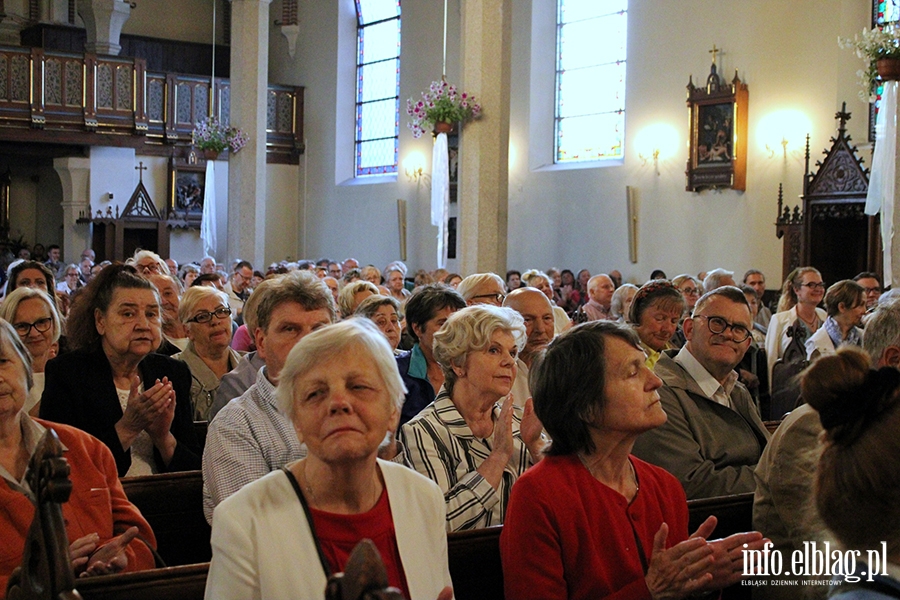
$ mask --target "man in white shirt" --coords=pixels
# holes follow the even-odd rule
[[[742,292],[733,286],[724,286],[707,293],[698,300],[691,318],[685,320],[683,327],[687,342],[680,351],[670,350],[663,354],[654,370],[665,384],[659,389],[660,401],[669,418],[665,424],[639,436],[633,451],[636,456],[666,469],[680,480],[689,499],[727,495],[755,491],[754,469],[770,437],[747,390],[739,381],[735,369],[749,347],[752,323],[748,304]]]

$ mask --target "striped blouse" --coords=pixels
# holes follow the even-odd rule
[[[448,392],[442,388],[434,401],[401,428],[401,435],[406,460],[413,469],[435,481],[444,493],[447,511],[447,532],[482,528],[503,523],[511,489],[516,480],[534,462],[521,438],[520,427],[523,410],[519,406],[514,407],[512,428],[514,451],[504,471],[499,488],[495,490],[476,469],[488,458],[492,449],[490,439],[480,439],[475,436],[453,403]],[[500,402],[494,405],[495,421],[500,411]]]

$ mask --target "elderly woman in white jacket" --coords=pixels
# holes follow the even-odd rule
[[[813,360],[821,356],[834,354],[838,346],[849,345],[861,346],[863,332],[858,326],[867,309],[865,289],[857,283],[851,280],[843,280],[832,285],[826,292],[825,301],[827,316],[823,325],[805,343],[808,360]]]
[[[387,341],[371,321],[355,318],[309,334],[292,349],[280,374],[276,400],[281,411],[290,416],[300,438],[307,446],[309,455],[244,487],[215,508],[212,539],[213,556],[206,587],[206,599],[265,599],[323,598],[328,574],[343,570],[349,553],[361,538],[372,538],[385,564],[390,585],[399,588],[407,598],[448,600],[452,595],[448,565],[443,495],[435,484],[406,467],[376,459],[379,445],[397,426],[405,390]]]

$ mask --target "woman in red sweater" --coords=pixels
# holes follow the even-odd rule
[[[648,368],[636,334],[624,325],[598,320],[575,327],[552,342],[531,378],[535,411],[553,440],[546,458],[521,476],[513,488],[500,544],[506,597],[519,599],[678,598],[725,587],[740,580],[743,544],[758,550],[764,541],[758,532],[733,535],[723,540],[707,541],[717,522],[712,516],[689,539],[687,500],[679,482],[667,472],[629,455],[637,435],[664,423],[667,418],[656,391],[662,383]]]

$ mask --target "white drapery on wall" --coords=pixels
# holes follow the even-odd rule
[[[447,257],[447,222],[449,210],[449,160],[447,135],[439,132],[434,142],[433,151],[431,201],[431,221],[433,225],[438,227],[437,250],[437,268],[445,268]]]
[[[208,159],[206,167],[203,210],[200,228],[200,237],[202,242],[205,255],[211,256],[215,256],[216,246],[216,217],[215,200],[216,196],[215,189],[215,160]]]
[[[887,81],[884,86],[881,105],[876,122],[876,139],[866,203],[865,214],[872,216],[881,213],[881,233],[883,244],[883,275],[885,288],[900,282],[900,273],[895,273],[895,268],[900,270],[900,239],[894,240],[895,233],[900,231],[900,227],[895,226],[895,203],[898,193],[895,175],[898,158],[897,131],[897,99],[898,81]]]

